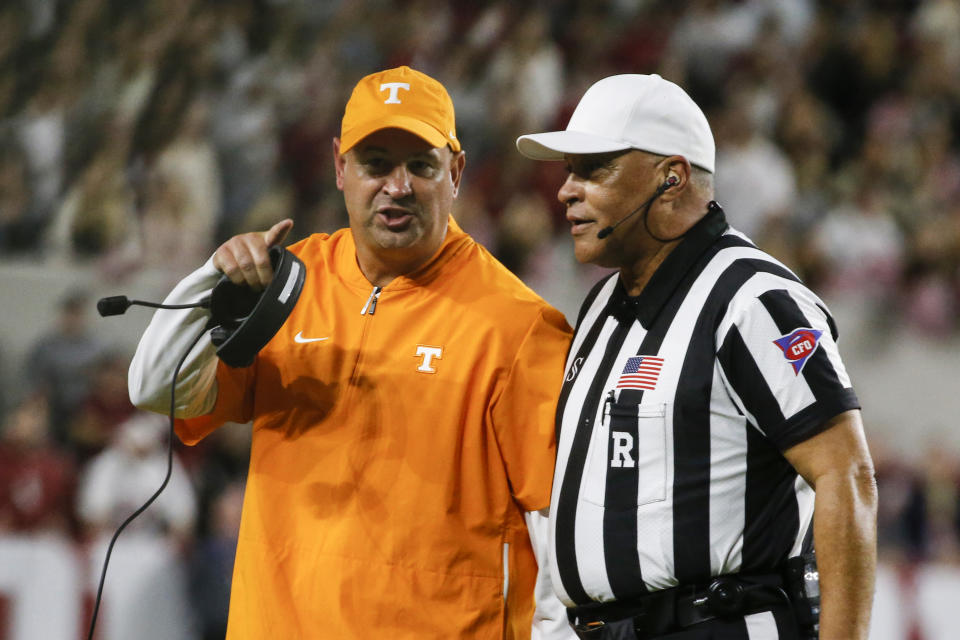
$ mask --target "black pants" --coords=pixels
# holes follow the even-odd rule
[[[800,636],[793,614],[788,604],[771,606],[769,611],[729,620],[711,620],[694,625],[684,630],[663,635],[651,636],[639,640],[799,640]],[[601,635],[597,636],[595,640],[638,640],[631,619],[606,624]]]

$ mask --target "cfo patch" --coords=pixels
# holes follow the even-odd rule
[[[795,375],[799,374],[810,356],[814,353],[818,346],[822,331],[810,328],[799,328],[788,334],[773,341],[782,351],[784,356],[794,369]]]

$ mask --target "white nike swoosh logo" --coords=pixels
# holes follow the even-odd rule
[[[294,338],[295,342],[300,343],[310,343],[319,341],[323,341],[329,339],[329,337],[311,338],[303,338],[302,332],[298,332]]]

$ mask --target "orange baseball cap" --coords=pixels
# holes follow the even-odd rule
[[[405,65],[366,76],[357,83],[347,104],[343,118],[341,131],[340,154],[345,153],[362,139],[376,131],[387,128],[398,128],[411,132],[436,147],[448,145],[456,152],[461,151],[460,143],[456,136],[454,108],[450,97],[441,83],[426,75]]]

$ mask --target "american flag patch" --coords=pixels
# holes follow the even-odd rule
[[[634,356],[629,357],[616,385],[616,389],[631,389],[654,390],[663,364],[663,358],[652,356]]]

